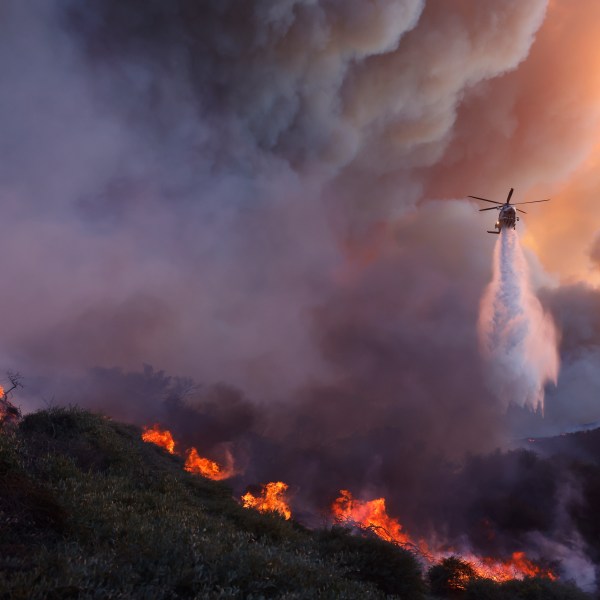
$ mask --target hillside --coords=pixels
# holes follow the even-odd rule
[[[310,531],[275,514],[263,514],[240,507],[227,486],[183,471],[183,460],[141,440],[140,429],[74,408],[46,410],[26,416],[17,427],[0,428],[0,599],[69,598],[207,598],[401,598],[411,600],[434,598],[560,600],[588,598],[572,586],[543,579],[530,579],[500,584],[472,577],[464,563],[452,558],[424,573],[417,559],[410,552],[365,533],[361,535],[339,528]]]

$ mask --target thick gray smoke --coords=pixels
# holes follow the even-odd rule
[[[339,273],[361,268],[353,256],[378,255],[370,240],[383,224],[409,213],[421,199],[426,169],[437,161],[450,141],[463,93],[480,83],[517,67],[527,54],[545,14],[546,2],[485,2],[473,7],[436,1],[332,2],[263,0],[246,2],[67,0],[6,1],[0,10],[0,115],[0,192],[3,202],[2,275],[14,291],[1,297],[3,363],[29,374],[80,373],[95,367],[140,370],[142,362],[202,381],[224,381],[243,388],[253,397],[285,400],[308,382],[331,377],[331,366],[320,350],[313,314],[334,293]]]
[[[544,405],[544,387],[547,382],[557,383],[559,364],[557,333],[551,317],[545,313],[531,286],[529,271],[517,233],[514,229],[502,228],[494,253],[494,276],[482,299],[479,320],[479,329],[482,349],[489,363],[490,383],[495,394],[506,407],[513,404],[543,411]]]

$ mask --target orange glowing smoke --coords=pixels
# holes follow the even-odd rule
[[[395,519],[389,516],[386,511],[385,498],[379,498],[368,501],[356,500],[348,490],[340,490],[340,496],[334,502],[332,506],[333,515],[336,521],[370,529],[377,535],[387,541],[392,541],[401,544],[413,544],[410,536],[402,530],[402,525]]]
[[[142,441],[153,443],[167,450],[169,453],[174,454],[175,446],[175,442],[170,431],[160,429],[159,425],[155,424],[152,428],[145,427],[142,436]]]
[[[227,464],[223,466],[207,458],[199,456],[196,448],[192,447],[188,452],[184,468],[189,472],[201,475],[212,480],[223,480],[231,477],[236,473],[234,467],[232,453],[226,452]]]
[[[286,492],[289,486],[282,482],[271,482],[262,487],[261,495],[257,497],[248,492],[241,498],[244,508],[252,508],[261,512],[276,512],[280,514],[287,520],[291,519],[292,514],[286,498]]]
[[[541,567],[527,558],[524,552],[514,552],[510,558],[504,561],[500,561],[490,558],[480,558],[472,556],[464,557],[471,565],[479,577],[490,579],[498,582],[502,582],[514,579],[522,579],[526,577],[543,577],[552,580],[556,580],[557,576],[549,569]]]

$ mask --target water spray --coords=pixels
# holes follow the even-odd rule
[[[544,311],[531,286],[530,275],[517,232],[513,229],[503,228],[497,241],[494,253],[493,277],[484,294],[481,302],[478,328],[481,346],[484,356],[489,362],[490,383],[499,401],[506,407],[513,404],[544,413],[544,387],[547,382],[556,382],[559,368],[559,359],[557,347],[557,332],[551,317]]]

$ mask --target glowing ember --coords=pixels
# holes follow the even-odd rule
[[[174,454],[175,448],[175,442],[170,431],[166,430],[161,430],[159,426],[156,424],[151,428],[145,427],[142,436],[142,441],[153,443],[167,450],[169,453]]]
[[[395,519],[389,516],[386,511],[385,498],[380,498],[368,501],[356,500],[348,490],[341,490],[340,495],[332,505],[333,514],[336,521],[370,529],[377,535],[387,541],[391,541],[403,544],[411,544],[412,540],[409,535],[402,530],[402,525]]]
[[[223,480],[231,477],[236,474],[233,463],[233,457],[228,451],[226,455],[227,460],[227,464],[223,466],[209,459],[200,456],[195,448],[191,448],[188,452],[184,468],[189,472],[201,475],[212,480]]]
[[[498,582],[502,582],[514,579],[522,579],[526,577],[541,577],[556,581],[557,577],[550,569],[544,569],[526,557],[525,552],[514,552],[509,560],[501,561],[490,558],[479,558],[471,556],[465,558],[472,566],[478,576],[484,578],[491,579]]]
[[[285,495],[289,485],[282,482],[271,482],[262,487],[262,491],[260,496],[256,497],[249,492],[241,498],[244,508],[252,508],[261,512],[276,512],[280,514],[287,520],[291,519],[292,514]]]

